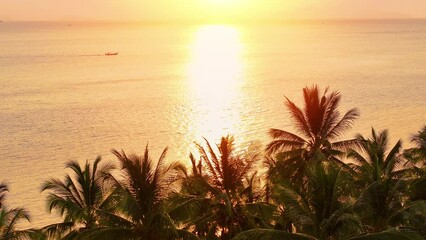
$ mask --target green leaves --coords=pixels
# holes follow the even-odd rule
[[[253,229],[251,230],[245,231],[235,236],[232,240],[316,240],[318,239],[308,235],[302,234],[290,233],[285,231],[269,229]]]
[[[82,167],[77,161],[71,161],[66,163],[66,167],[71,170],[71,173],[66,175],[64,180],[56,179],[51,179],[42,184],[42,191],[48,192],[47,203],[49,211],[57,211],[64,217],[64,222],[48,226],[48,228],[41,229],[48,236],[59,236],[63,235],[64,238],[72,238],[81,230],[85,230],[95,228],[101,222],[99,211],[103,208],[107,208],[112,195],[114,182],[110,181],[110,172],[116,167],[109,163],[101,164],[102,159],[98,156],[92,164],[87,161]]]
[[[303,177],[305,177],[307,163],[314,161],[330,161],[342,163],[338,158],[344,155],[342,151],[359,144],[356,139],[337,141],[340,136],[353,125],[354,121],[358,118],[359,112],[355,107],[347,112],[340,119],[339,106],[341,97],[338,92],[332,92],[327,95],[328,87],[321,96],[317,86],[303,88],[304,102],[303,110],[287,98],[286,105],[297,131],[301,136],[295,134],[287,131],[276,129],[271,129],[268,134],[274,139],[266,146],[266,152],[271,155],[276,154],[278,160],[282,161],[285,169],[283,176],[294,183],[303,181]]]
[[[392,239],[403,240],[421,240],[425,239],[421,236],[414,233],[398,231],[396,230],[387,230],[389,231],[385,231],[376,233],[372,233],[364,234],[350,238],[349,240],[388,240]]]
[[[0,209],[2,206],[2,202],[3,202],[5,198],[6,192],[8,192],[8,186],[4,183],[0,183]]]
[[[111,220],[117,219],[123,222],[121,216],[128,221],[129,224],[123,225],[113,222],[113,227],[104,227],[92,232],[90,236],[100,238],[107,233],[119,236],[123,233],[128,233],[128,236],[139,236],[143,239],[173,239],[178,237],[179,233],[173,221],[167,211],[165,202],[173,189],[173,184],[176,180],[177,173],[182,170],[182,166],[174,162],[167,164],[164,163],[167,151],[166,147],[155,165],[149,154],[148,146],[147,145],[143,156],[139,156],[134,154],[128,155],[123,151],[120,152],[116,150],[112,151],[120,162],[122,167],[122,175],[120,179],[116,179],[117,186],[122,192],[122,197],[118,204],[118,206],[110,217]],[[113,214],[118,215],[113,218]]]
[[[30,234],[30,231],[25,231],[27,230],[22,231],[16,230],[16,226],[21,220],[25,220],[30,221],[30,217],[28,212],[25,209],[21,208],[14,208],[10,210],[8,210],[4,207],[3,206],[0,210],[0,239],[5,240],[9,240],[22,239],[26,237]]]
[[[67,163],[68,174],[62,179],[50,179],[43,184],[42,191],[47,192],[47,202],[49,210],[59,212],[63,217],[63,222],[50,225],[38,230],[16,230],[17,223],[22,220],[29,220],[28,212],[20,208],[8,210],[1,204],[8,189],[6,185],[0,183],[0,239],[75,239],[160,240],[164,239],[243,240],[271,239],[294,240],[321,240],[340,239],[344,240],[421,239],[426,236],[425,157],[426,127],[412,139],[416,146],[401,154],[402,146],[400,140],[390,148],[388,130],[377,132],[373,128],[368,139],[360,135],[355,139],[339,141],[339,137],[351,126],[359,114],[357,109],[351,109],[341,117],[338,109],[341,98],[339,92],[321,93],[317,86],[303,89],[304,107],[300,108],[287,98],[287,106],[299,136],[284,130],[272,129],[268,132],[272,138],[266,149],[268,154],[264,161],[265,169],[255,168],[259,152],[251,150],[246,154],[241,154],[234,148],[234,138],[230,136],[223,137],[217,145],[206,142],[197,145],[199,152],[197,158],[190,153],[190,168],[178,162],[166,162],[167,147],[156,162],[152,159],[147,144],[143,155],[127,154],[123,151],[112,150],[122,168],[117,171],[113,164],[103,162],[99,157],[91,163],[87,161],[83,164],[73,161]],[[345,155],[352,160],[349,165],[342,160]]]

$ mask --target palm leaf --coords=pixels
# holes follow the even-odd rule
[[[350,238],[349,240],[388,240],[392,239],[405,240],[423,240],[423,237],[414,233],[398,231],[396,230],[387,230],[389,231],[385,231],[376,233],[372,233],[364,234]]]
[[[279,138],[302,143],[305,143],[305,140],[302,138],[294,134],[283,130],[273,128],[269,130],[269,134],[273,139],[277,139]]]
[[[295,149],[301,148],[304,144],[297,141],[295,141],[279,139],[280,140],[274,140],[269,143],[266,148],[267,153],[274,153],[284,149],[290,149],[297,148]]]
[[[75,224],[74,222],[61,222],[63,223],[58,223],[52,224],[45,226],[39,230],[49,239],[57,239],[61,236],[69,232],[74,228]]]
[[[354,123],[354,121],[360,116],[359,111],[357,108],[353,108],[346,112],[345,114],[339,122],[325,135],[331,139],[341,136],[343,132],[351,128]]]
[[[298,131],[299,132],[309,138],[313,138],[314,137],[312,134],[311,130],[307,121],[301,109],[298,107],[291,101],[287,98],[286,97],[287,102],[286,103],[287,108],[289,111],[291,115],[291,117],[294,121],[296,127]]]
[[[317,239],[311,236],[303,234],[291,233],[285,231],[269,229],[254,229],[242,232],[231,239],[234,240],[279,240],[277,239],[284,240],[317,240]]]

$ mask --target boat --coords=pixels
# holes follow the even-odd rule
[[[111,56],[118,55],[118,52],[106,52],[105,55],[107,56]]]

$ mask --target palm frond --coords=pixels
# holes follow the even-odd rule
[[[300,148],[305,144],[296,141],[284,140],[278,139],[280,140],[274,140],[269,143],[266,148],[267,153],[271,154],[274,153],[275,153],[281,150],[288,149],[292,149],[296,148],[296,149]]]
[[[358,139],[348,139],[350,140],[345,140],[334,142],[331,144],[333,149],[344,150],[348,150],[350,148],[356,148],[360,146],[361,144],[360,140]]]
[[[4,201],[6,193],[7,192],[9,191],[8,188],[7,184],[4,183],[0,183],[0,209],[2,206],[2,202]]]
[[[253,229],[246,231],[242,232],[233,238],[231,239],[234,240],[278,240],[276,239],[285,240],[317,240],[316,238],[308,235],[295,233],[290,233],[285,231],[269,229]]]
[[[391,239],[406,240],[423,240],[423,237],[419,235],[412,233],[408,232],[404,232],[396,230],[388,230],[382,232],[374,233],[360,234],[362,235],[355,236],[349,239],[350,240],[387,240]]]
[[[62,236],[66,234],[76,227],[74,222],[61,222],[63,223],[58,223],[47,225],[40,229],[41,233],[45,235],[48,239],[58,239]]]
[[[357,108],[353,108],[346,112],[345,114],[339,122],[334,126],[330,129],[326,136],[330,138],[331,139],[342,136],[343,132],[349,129],[353,126],[354,122],[358,118],[360,114],[358,109]]]
[[[305,143],[305,141],[304,139],[300,137],[295,134],[283,130],[277,129],[273,129],[273,128],[269,130],[269,135],[274,139],[284,139],[292,141],[300,142],[301,143]]]
[[[19,222],[23,220],[30,221],[30,217],[28,212],[25,209],[21,208],[14,208],[10,210],[5,209],[7,208],[3,208],[1,209],[0,210],[0,238],[3,239],[14,239],[15,236],[22,236],[27,235],[27,232],[23,231],[16,230],[16,227]]]
[[[291,101],[287,98],[286,97],[287,102],[286,103],[287,108],[291,115],[291,118],[296,122],[294,122],[298,132],[304,135],[309,138],[313,138],[314,137],[312,133],[308,123],[301,109],[298,107]]]
[[[182,229],[176,229],[177,234],[179,239],[192,240],[199,240],[199,238],[194,234],[186,230]]]
[[[313,224],[313,220],[314,218],[312,214],[311,210],[309,206],[303,197],[299,195],[296,190],[292,189],[289,185],[280,185],[275,187],[275,193],[274,191],[275,198],[279,202],[284,204],[285,208],[284,214],[290,219],[295,222],[297,222],[303,225],[309,225]]]
[[[140,237],[135,233],[133,229],[129,228],[115,227],[100,227],[98,228],[92,229],[84,232],[79,235],[79,239],[84,240],[95,240],[114,239],[129,240],[140,239]]]

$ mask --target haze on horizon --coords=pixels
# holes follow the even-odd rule
[[[46,0],[41,1],[27,0],[1,0],[0,5],[0,20],[11,21],[59,21],[63,20],[70,21],[100,21],[105,20],[116,21],[240,21],[248,20],[253,21],[291,19],[342,18],[426,18],[426,0],[421,0],[355,0],[304,0],[300,1],[280,0],[158,0],[154,1],[142,0],[124,0],[120,1],[110,0],[80,0],[68,1]]]

